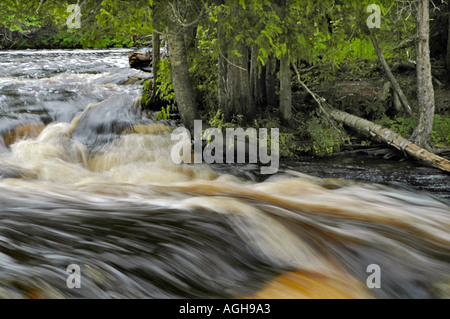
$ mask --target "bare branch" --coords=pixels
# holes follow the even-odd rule
[[[36,12],[37,14],[39,10],[44,1],[45,0],[41,0],[37,9],[36,8]]]
[[[324,108],[322,104],[324,102],[326,102],[325,99],[318,97],[315,93],[311,91],[301,79],[300,73],[299,72],[295,64],[296,63],[291,63],[297,76],[298,81],[303,87],[313,98],[315,100],[319,107],[333,127],[339,134],[342,134],[342,131],[336,126],[334,122]]]
[[[189,23],[185,23],[181,20],[181,16],[177,11],[173,4],[170,1],[169,4],[171,7],[175,17],[180,25],[186,28],[194,25],[198,23],[200,19],[203,15],[204,11],[204,6],[195,20]]]

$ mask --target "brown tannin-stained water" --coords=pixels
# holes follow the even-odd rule
[[[450,298],[450,206],[446,197],[411,188],[342,179],[325,179],[304,174],[292,164],[263,181],[254,174],[252,166],[194,165],[175,165],[170,158],[172,123],[159,123],[140,111],[137,100],[141,92],[140,85],[128,83],[128,78],[140,74],[127,66],[127,50],[22,51],[0,52],[0,132],[3,137],[0,150],[0,298],[355,298]],[[67,288],[68,268],[72,263],[81,267],[81,289]],[[381,272],[381,288],[370,289],[367,285],[368,265],[379,265]],[[434,171],[444,190],[449,187],[448,176]]]

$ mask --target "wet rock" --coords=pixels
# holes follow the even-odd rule
[[[99,103],[88,106],[72,123],[73,127],[72,136],[75,140],[79,141],[88,146],[97,146],[111,141],[119,137],[124,130],[128,129],[132,129],[133,125],[139,124],[140,117],[140,100],[134,96],[124,95],[113,95],[109,98]]]
[[[9,178],[25,178],[30,177],[31,174],[22,170],[18,168],[8,167],[4,167],[0,168],[0,179]]]
[[[148,134],[154,134],[158,135],[167,132],[171,133],[174,129],[174,127],[165,125],[161,123],[152,123],[154,124],[138,125],[134,125],[133,128],[134,133],[147,135]]]
[[[148,73],[145,73],[141,72],[143,73],[133,75],[133,76],[128,77],[126,81],[123,84],[127,85],[132,84],[139,82],[143,83],[142,82],[148,79],[152,79],[153,77],[153,75]]]
[[[18,140],[28,138],[33,138],[38,136],[45,126],[43,123],[30,123],[18,126],[13,129],[2,134],[3,141],[5,146],[8,147],[13,144]]]
[[[129,61],[130,67],[139,69],[143,69],[148,68],[151,64],[151,50],[147,48],[145,48],[134,52],[129,53]]]

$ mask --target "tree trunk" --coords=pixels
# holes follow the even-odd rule
[[[152,63],[153,83],[153,92],[156,92],[157,86],[156,80],[157,80],[158,75],[158,71],[160,59],[160,34],[154,31],[152,37]]]
[[[371,39],[375,50],[381,64],[389,80],[392,84],[392,86],[394,90],[398,96],[403,106],[410,116],[411,114],[412,116],[412,111],[406,97],[399,84],[392,73],[386,61],[378,44],[375,34],[371,31],[370,34]]]
[[[228,81],[227,89],[229,101],[227,105],[227,110],[225,115],[230,118],[234,115],[240,114],[249,117],[254,117],[255,109],[251,93],[248,68],[248,47],[243,43],[241,42],[235,47],[240,55],[239,57],[233,54],[229,54],[228,73],[227,71],[228,78],[227,83]]]
[[[265,74],[262,72],[263,68],[258,62],[257,58],[258,54],[258,48],[255,44],[251,49],[251,55],[250,78],[251,90],[253,100],[257,109],[261,112],[262,106],[266,104],[264,90],[265,92]]]
[[[273,58],[271,58],[268,62],[266,66],[266,80],[265,78],[266,94],[267,104],[272,107],[279,105],[278,99],[276,93],[277,81],[276,74],[277,64],[277,60]]]
[[[238,114],[243,110],[240,110],[239,95],[240,91],[239,82],[239,71],[238,58],[232,53],[228,54],[227,53],[229,62],[227,64],[227,93],[228,91],[227,99],[225,115],[228,119],[234,114]]]
[[[430,149],[430,139],[433,125],[435,109],[434,92],[432,80],[429,41],[429,0],[418,0],[418,11],[416,20],[417,36],[417,55],[416,59],[417,67],[417,94],[419,118],[418,123],[411,137],[412,141],[421,147]]]
[[[280,111],[284,120],[289,122],[292,118],[292,93],[290,71],[290,67],[289,54],[287,53],[281,57],[280,64]]]
[[[217,39],[219,45],[220,51],[218,55],[218,100],[219,108],[224,112],[227,108],[228,101],[227,90],[227,75],[226,46],[224,43],[223,32],[221,24],[221,18],[219,13],[217,31],[218,32]]]
[[[192,25],[185,27],[184,34],[185,42],[186,46],[186,50],[188,51],[196,46],[196,39],[198,24],[193,24],[195,25]]]
[[[450,84],[450,4],[448,7],[448,32],[447,49],[446,60],[447,64],[448,76],[448,81]]]
[[[383,142],[405,152],[414,158],[426,163],[436,168],[438,168],[444,171],[450,172],[450,161],[426,150],[388,129],[382,127],[374,123],[339,110],[332,109],[328,111],[329,115],[337,121],[341,122],[361,133],[373,138],[378,138]]]
[[[233,45],[227,45],[227,51],[228,55],[227,62],[227,88],[228,98],[227,107],[225,113],[225,117],[229,120],[235,115],[239,114],[248,117],[252,117],[254,114],[254,105],[251,92],[249,70],[248,71],[249,57],[249,53],[247,45],[241,40]],[[231,15],[238,16],[239,5],[235,4],[231,6]],[[233,51],[237,52],[238,54],[233,53]]]
[[[192,131],[195,119],[199,119],[193,88],[190,80],[186,49],[183,28],[178,26],[174,26],[170,29],[171,33],[168,37],[168,41],[171,64],[172,78],[177,105],[183,122],[188,129]]]
[[[255,104],[252,95],[251,87],[250,83],[249,60],[249,49],[247,45],[241,42],[239,51],[242,55],[240,59],[240,65],[243,69],[239,69],[240,80],[239,78],[240,83],[242,100],[240,107],[244,109],[244,110],[241,114],[249,118],[253,118],[255,115]]]

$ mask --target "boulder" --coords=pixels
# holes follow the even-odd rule
[[[151,64],[151,58],[152,56],[151,49],[146,48],[133,52],[132,51],[129,55],[129,61],[130,67],[140,69],[148,68]]]

